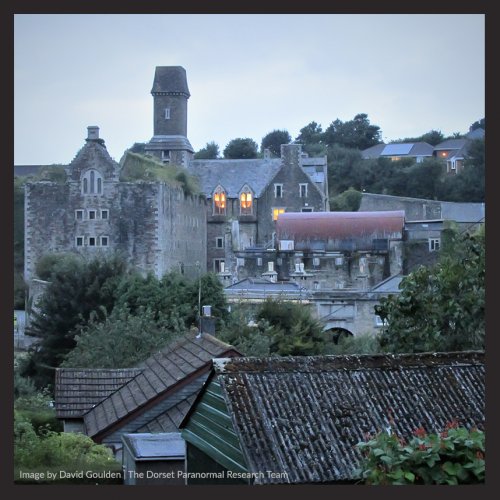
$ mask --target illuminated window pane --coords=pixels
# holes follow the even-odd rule
[[[217,215],[225,215],[226,211],[226,195],[224,191],[220,187],[215,191],[213,199],[214,205],[214,214]]]
[[[251,214],[252,212],[252,193],[250,192],[243,192],[240,196],[240,210],[241,214],[246,215]]]
[[[278,217],[278,215],[284,213],[285,211],[285,209],[283,208],[273,208],[273,220],[276,221]]]

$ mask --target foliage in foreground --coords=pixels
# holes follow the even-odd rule
[[[421,267],[403,279],[400,286],[401,292],[397,297],[393,295],[382,299],[380,305],[375,307],[375,311],[387,324],[381,336],[381,345],[387,352],[422,352],[484,349],[485,335],[485,255],[484,232],[474,235],[456,236],[452,240],[450,253],[443,249],[439,262],[431,268]]]
[[[368,484],[378,485],[429,484],[453,485],[483,483],[485,479],[485,433],[477,429],[469,430],[453,422],[447,425],[443,432],[429,434],[422,428],[417,429],[414,434],[408,442],[394,434],[383,432],[366,442],[361,442],[357,446],[364,453],[365,457],[358,471],[360,478]]]
[[[19,468],[32,469],[47,467],[59,467],[67,471],[88,470],[95,468],[114,468],[116,464],[110,449],[102,445],[97,445],[88,437],[82,434],[47,431],[40,435],[36,433],[30,421],[15,412],[14,429],[14,465]]]

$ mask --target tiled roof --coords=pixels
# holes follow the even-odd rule
[[[363,160],[364,159],[378,158],[384,149],[386,145],[385,143],[380,143],[382,144],[377,144],[366,149],[361,152]]]
[[[192,175],[197,176],[200,180],[201,190],[207,197],[211,198],[216,187],[220,184],[226,191],[228,198],[238,198],[242,188],[247,185],[252,189],[256,197],[259,197],[270,182],[280,169],[282,160],[280,159],[247,159],[199,160],[194,160],[189,163],[188,169]]]
[[[233,347],[208,334],[204,334],[198,339],[194,333],[189,333],[166,347],[146,360],[141,367],[142,371],[139,375],[124,385],[85,414],[84,419],[87,435],[94,436],[98,434],[139,410],[148,403],[171,390],[174,390],[175,386],[204,367],[208,370],[212,359],[223,356],[232,351],[236,351]]]
[[[82,418],[83,414],[141,372],[141,369],[132,368],[130,369],[89,369],[67,368],[56,368],[55,385],[55,402],[56,416],[59,418]]]
[[[467,140],[467,139],[462,138],[460,139],[449,139],[442,142],[438,144],[434,147],[434,150],[456,150],[460,149],[466,144]]]
[[[185,94],[188,98],[190,95],[187,83],[186,70],[180,66],[156,66],[153,85],[151,93],[153,94],[158,92],[173,93],[178,93]]]
[[[138,429],[138,432],[147,433],[170,432],[178,432],[179,425],[187,413],[194,401],[198,392],[180,402],[162,414]]]
[[[250,472],[266,471],[285,472],[290,483],[351,481],[362,456],[355,445],[371,434],[390,428],[399,435],[408,438],[417,428],[422,427],[428,432],[441,431],[449,421],[456,420],[460,426],[485,428],[485,379],[484,352],[459,352],[392,355],[368,355],[262,358],[234,358],[230,360],[214,360],[214,369],[223,389],[223,395]],[[267,476],[257,481],[265,483],[284,482]]]

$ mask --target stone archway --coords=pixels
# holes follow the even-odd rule
[[[330,341],[331,340],[336,346],[342,338],[352,337],[354,336],[352,332],[344,328],[338,327],[333,327],[325,331],[325,333],[329,336]]]

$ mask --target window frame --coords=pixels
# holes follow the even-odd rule
[[[302,198],[308,198],[308,183],[299,183],[299,197]],[[303,192],[303,188],[304,190],[304,195]]]
[[[85,219],[85,210],[83,209],[76,209],[75,212],[75,220],[80,221],[86,220]],[[78,215],[81,215],[81,217],[78,217]]]
[[[283,183],[274,183],[274,197],[277,198],[283,198],[283,191],[284,193],[283,187]]]
[[[239,199],[240,215],[253,215],[254,198],[254,194],[252,190],[246,184],[240,192],[238,199]],[[245,203],[249,204],[249,206],[245,207],[242,205]],[[247,199],[243,200],[243,198],[245,195]]]
[[[213,216],[225,216],[227,209],[227,191],[220,185],[216,187],[213,193],[212,208],[213,206]],[[218,201],[217,196],[220,196]],[[224,206],[220,206],[219,203],[222,205]]]
[[[95,236],[92,236],[88,237],[88,245],[86,245],[90,247],[94,247],[98,246],[97,243],[97,238]],[[93,240],[94,244],[91,244]]]
[[[274,222],[277,221],[279,214],[287,212],[286,211],[286,207],[272,207],[272,219]]]
[[[224,249],[224,237],[218,236],[215,239],[215,247],[218,249]]]
[[[75,236],[75,247],[84,247],[85,245],[85,236]],[[81,244],[78,244],[79,240],[81,240]]]
[[[428,238],[428,244],[429,252],[435,252],[440,250],[441,248],[441,239],[440,237],[436,237],[434,238]]]
[[[99,246],[104,247],[108,247],[109,245],[109,236],[105,235],[101,235],[99,238]],[[104,241],[105,239],[106,243],[104,245]]]
[[[101,220],[109,220],[109,209],[101,209],[100,212],[100,216]],[[104,218],[103,214],[107,214],[106,215]]]
[[[93,209],[89,209],[87,212],[87,219],[90,220],[96,220],[97,218],[97,210]],[[93,213],[93,217],[92,215]]]

